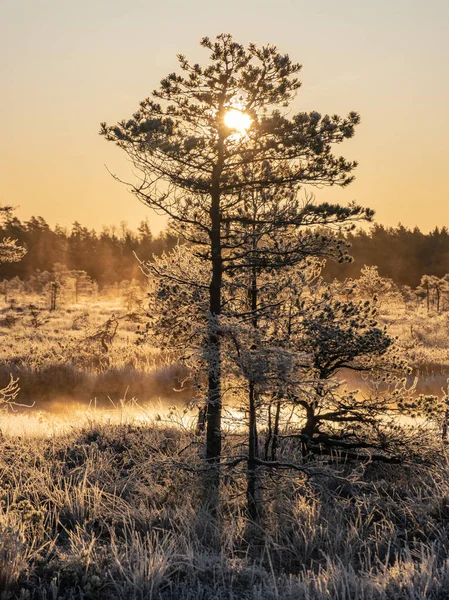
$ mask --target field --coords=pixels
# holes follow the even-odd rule
[[[449,586],[449,458],[438,429],[428,429],[416,443],[427,450],[422,464],[387,464],[363,463],[354,467],[335,456],[331,464],[319,463],[309,477],[301,473],[265,473],[262,484],[263,512],[261,525],[249,522],[245,516],[244,466],[223,470],[221,499],[215,519],[202,504],[202,443],[195,429],[195,413],[182,410],[189,397],[173,390],[181,372],[173,357],[163,355],[148,344],[136,344],[143,315],[137,307],[126,306],[120,298],[98,298],[65,305],[50,313],[37,298],[21,297],[13,306],[5,303],[0,316],[0,383],[7,384],[10,373],[19,379],[21,391],[16,401],[30,405],[0,414],[0,588],[4,599],[158,599],[162,600],[287,599],[444,599]],[[427,315],[422,307],[393,307],[380,316],[398,336],[419,380],[417,391],[441,395],[449,370],[449,354],[446,347],[449,325],[447,313]],[[225,437],[226,453],[244,444],[244,437],[230,426]],[[293,440],[284,451],[289,460],[301,462],[299,446]]]
[[[20,297],[11,308],[9,303],[0,312],[0,334],[2,342],[0,353],[0,378],[6,382],[9,378],[9,373],[20,378],[21,403],[34,403],[37,408],[63,409],[74,404],[99,406],[111,408],[115,402],[125,399],[137,398],[145,404],[169,397],[182,404],[183,399],[173,392],[174,380],[178,373],[174,361],[151,348],[148,344],[137,345],[139,320],[144,316],[144,312],[134,307],[131,311],[121,299],[102,299],[76,304],[68,304],[53,312],[48,310],[47,305],[40,297]]]

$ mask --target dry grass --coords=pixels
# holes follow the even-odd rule
[[[121,300],[99,299],[89,303],[65,306],[52,313],[39,305],[39,300],[32,297],[22,297],[13,310],[6,304],[0,311],[0,386],[8,381],[10,372],[20,379],[21,402],[34,403],[40,408],[53,409],[57,406],[94,402],[105,407],[123,397],[136,398],[142,403],[154,402],[160,399],[181,405],[186,401],[187,394],[174,393],[173,388],[177,386],[181,371],[172,358],[163,355],[148,344],[140,345],[136,343],[139,339],[137,332],[138,323],[123,318],[119,323],[116,335],[105,351],[100,341],[86,341],[92,333],[97,332],[111,316],[123,317],[128,313]],[[29,306],[34,303],[39,308],[38,327]]]
[[[429,314],[424,306],[410,306],[407,311],[395,310],[391,309],[387,314],[383,315],[382,321],[386,324],[393,335],[397,335],[406,352],[408,359],[423,382],[424,387],[426,384],[426,380],[439,377],[443,380],[449,376],[449,349],[448,345],[449,329],[449,312],[436,313],[432,310]],[[440,380],[433,382],[438,389],[433,389],[433,394],[440,391]],[[431,386],[427,382],[427,387]]]
[[[24,299],[22,312],[4,308],[0,318],[0,383],[7,383],[10,371],[19,376],[23,401],[36,401],[37,408],[0,416],[0,600],[281,600],[394,600],[447,599],[449,586],[449,461],[444,448],[434,447],[439,457],[432,466],[367,466],[359,478],[336,479],[328,474],[306,480],[301,476],[263,475],[263,513],[259,525],[246,522],[244,502],[244,468],[223,472],[221,501],[216,521],[203,507],[201,474],[177,467],[181,461],[200,466],[202,446],[194,436],[192,415],[172,411],[165,419],[167,403],[184,400],[172,390],[177,370],[150,348],[135,345],[135,324],[123,322],[108,352],[107,364],[72,359],[82,339],[112,315],[125,313],[119,302],[103,300],[90,305],[67,306],[53,314],[42,312],[42,324],[35,328],[26,307],[31,299]],[[387,316],[417,369],[428,363],[428,382],[438,394],[449,365],[445,343],[449,331],[445,315],[424,316],[419,311]],[[236,452],[236,432],[226,438],[226,452]],[[292,441],[286,451],[297,461],[299,452]],[[337,466],[341,476],[350,474],[349,465]],[[12,324],[5,317],[18,317]],[[93,346],[93,358],[100,352]]]
[[[241,491],[243,472],[225,478],[218,522],[201,509],[200,475],[173,466],[172,460],[198,461],[198,446],[185,447],[192,441],[188,431],[159,424],[111,424],[92,421],[87,427],[75,428],[51,437],[4,437],[0,445],[1,500],[0,519],[0,586],[4,598],[113,599],[306,599],[394,599],[447,598],[449,576],[449,463],[445,455],[434,468],[372,467],[365,474],[363,483],[338,481],[324,476],[307,481],[300,477],[284,479],[266,477],[264,488],[264,509],[261,526],[251,526],[245,520]]]

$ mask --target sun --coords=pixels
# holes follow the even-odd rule
[[[228,128],[236,130],[239,133],[243,135],[250,128],[252,121],[251,117],[247,114],[242,111],[233,108],[228,110],[227,111],[224,117],[225,124]]]

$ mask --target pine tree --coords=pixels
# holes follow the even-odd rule
[[[223,308],[223,275],[228,266],[232,271],[235,251],[233,223],[239,222],[247,193],[290,193],[293,203],[298,189],[305,184],[347,186],[352,180],[356,163],[333,154],[333,146],[353,136],[355,126],[359,123],[359,115],[353,112],[346,117],[322,115],[316,112],[291,114],[288,107],[301,85],[297,75],[302,67],[271,45],[260,47],[250,43],[247,48],[223,33],[214,41],[204,37],[200,44],[210,52],[209,65],[192,64],[182,55],[178,55],[181,72],[168,75],[150,98],[145,99],[132,117],[113,126],[101,125],[101,134],[124,150],[140,174],[140,180],[130,188],[140,201],[170,218],[173,231],[192,244],[198,256],[210,264],[207,271],[208,307],[204,315],[208,328],[205,352],[208,364],[207,425],[206,458],[210,465],[218,465],[221,456],[222,365],[220,319]],[[354,206],[352,212],[370,217],[371,213]],[[215,486],[219,482],[216,471]]]
[[[17,262],[22,259],[26,252],[25,248],[18,246],[16,240],[9,238],[5,238],[0,240],[0,264],[4,263]],[[0,220],[6,220],[10,218],[12,213],[12,207],[6,206],[2,206],[0,209]]]

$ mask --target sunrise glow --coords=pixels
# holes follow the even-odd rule
[[[225,125],[229,128],[237,131],[238,133],[243,134],[250,128],[252,121],[251,117],[246,113],[234,108],[227,111],[224,118]]]
[[[214,599],[335,598],[385,600],[449,599],[448,455],[449,443],[449,213],[447,185],[449,0],[429,2],[259,2],[185,2],[13,0],[0,3],[1,103],[0,306],[0,599]]]

